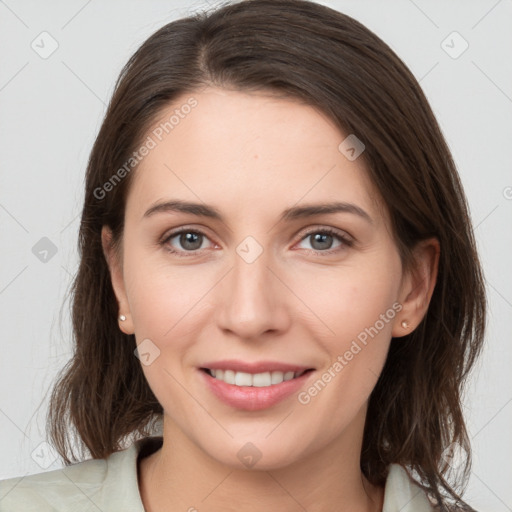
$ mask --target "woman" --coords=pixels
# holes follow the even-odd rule
[[[464,194],[449,150],[418,82],[389,47],[360,23],[325,6],[302,0],[248,0],[168,24],[144,42],[123,70],[89,160],[80,235],[81,260],[74,286],[73,321],[77,350],[54,389],[48,420],[50,437],[67,465],[65,469],[1,482],[5,510],[125,510],[158,512],[180,510],[299,510],[386,511],[472,510],[458,494],[456,475],[463,482],[470,468],[470,448],[461,408],[460,390],[483,345],[485,319],[484,286]]]

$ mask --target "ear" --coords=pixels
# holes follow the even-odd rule
[[[119,308],[118,321],[120,330],[126,334],[134,334],[133,323],[129,308],[125,287],[121,257],[116,251],[112,243],[112,234],[111,229],[107,226],[103,226],[101,236],[103,252],[108,265],[113,289],[116,296]],[[127,319],[122,322],[119,318],[120,315],[124,315]]]
[[[426,240],[419,242],[413,251],[413,264],[403,277],[398,299],[402,307],[393,327],[392,334],[393,337],[400,337],[411,333],[420,323],[427,312],[437,279],[440,250],[440,246],[439,241],[435,238],[431,238]],[[408,325],[405,328],[401,323],[405,321]]]

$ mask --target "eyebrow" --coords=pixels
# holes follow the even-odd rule
[[[360,217],[372,225],[373,223],[371,216],[362,208],[352,203],[342,202],[325,203],[291,207],[283,211],[279,221],[288,221],[306,218],[319,215],[338,213],[348,213],[356,215]],[[169,200],[167,201],[158,203],[149,208],[144,214],[142,218],[146,218],[158,213],[167,213],[180,212],[213,219],[224,222],[222,215],[218,209],[210,205],[179,200]]]

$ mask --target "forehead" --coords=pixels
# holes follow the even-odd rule
[[[126,208],[137,209],[140,214],[150,203],[170,197],[223,205],[239,213],[254,212],[259,208],[266,213],[301,202],[330,201],[346,201],[357,202],[367,210],[377,211],[376,194],[361,157],[351,161],[338,148],[346,137],[332,121],[317,109],[289,98],[274,97],[264,93],[250,93],[211,88],[198,92],[184,94],[163,110],[144,138],[151,147],[136,169]]]

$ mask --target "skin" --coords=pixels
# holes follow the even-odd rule
[[[150,365],[142,365],[147,381],[164,410],[163,447],[139,463],[139,488],[147,512],[184,510],[217,511],[245,510],[318,511],[366,511],[382,509],[383,489],[369,484],[360,471],[360,455],[368,398],[382,370],[391,340],[412,332],[424,316],[435,285],[439,248],[435,239],[417,246],[413,271],[405,271],[391,233],[388,214],[366,172],[362,157],[350,162],[337,148],[346,137],[326,115],[293,99],[207,87],[193,94],[184,94],[164,111],[156,126],[193,95],[199,103],[139,164],[128,194],[121,254],[112,250],[110,229],[103,227],[102,240],[121,314],[128,318],[119,324],[123,332],[135,335],[138,344],[149,338],[161,353]],[[402,308],[307,405],[300,404],[295,394],[264,411],[242,411],[220,402],[201,381],[198,369],[205,361],[233,358],[249,361],[273,360],[315,367],[304,390],[350,348],[352,341],[397,302]],[[345,211],[280,222],[279,217],[285,208],[340,200],[360,206],[372,220]],[[222,213],[223,221],[181,212],[162,212],[143,218],[145,212],[155,204],[172,198],[213,205]],[[162,245],[158,243],[180,225],[204,233],[193,250],[179,234]],[[254,238],[264,252],[249,264],[235,250],[248,235]],[[252,468],[245,467],[236,454],[248,441],[257,447],[262,457]],[[334,236],[316,244],[314,234],[331,227],[354,243],[348,244]],[[185,257],[170,253],[166,248],[173,248]]]

